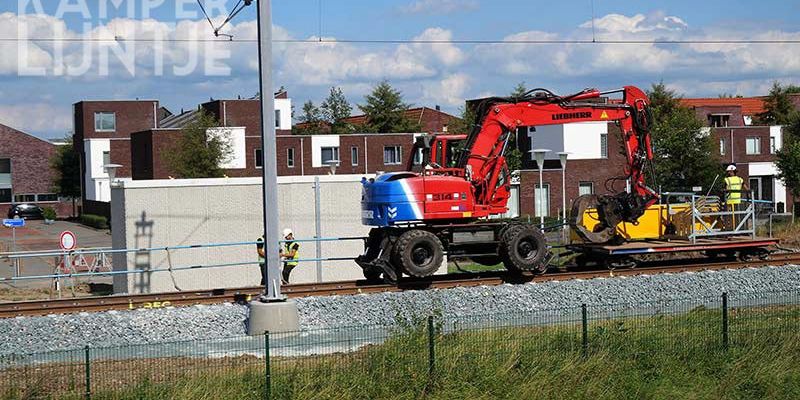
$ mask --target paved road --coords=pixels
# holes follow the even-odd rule
[[[111,247],[111,238],[110,231],[93,229],[80,224],[64,221],[57,221],[50,225],[45,224],[41,220],[26,221],[26,227],[16,229],[16,251],[36,251],[59,250],[59,237],[62,231],[69,230],[76,235],[78,248],[99,247]],[[21,276],[27,276],[52,274],[54,269],[54,257],[27,258],[21,264]],[[46,288],[52,285],[51,280],[37,280],[33,281],[17,281],[13,283],[5,283],[0,286],[11,286],[19,288]],[[12,239],[12,229],[0,226],[0,252],[10,252],[14,246]],[[14,275],[13,264],[8,260],[0,259],[0,277],[10,277]],[[111,283],[111,277],[93,278],[92,282],[99,283]]]

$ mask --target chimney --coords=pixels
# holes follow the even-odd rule
[[[440,111],[440,107],[437,103],[437,105],[435,105],[435,109],[436,111]]]

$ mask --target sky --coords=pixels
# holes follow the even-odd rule
[[[287,88],[298,115],[304,101],[322,102],[332,86],[340,86],[352,104],[359,104],[374,85],[384,79],[403,92],[406,101],[417,106],[439,106],[456,115],[466,99],[507,94],[520,82],[560,93],[573,93],[587,87],[613,89],[627,84],[648,88],[659,80],[685,97],[715,97],[723,93],[750,96],[766,94],[773,82],[800,84],[800,43],[705,43],[655,44],[651,41],[765,40],[800,41],[800,1],[647,1],[589,0],[552,2],[540,0],[352,0],[272,0],[274,49],[274,86]],[[233,41],[213,42],[213,30],[195,0],[9,0],[0,3],[0,122],[43,138],[63,137],[72,130],[72,104],[81,100],[153,98],[175,113],[211,99],[250,97],[258,92],[256,5],[248,6],[220,31],[233,36]],[[552,44],[512,43],[422,43],[418,41],[454,41],[593,40],[601,41],[636,41],[640,43],[562,43]],[[201,0],[217,27],[239,0]],[[351,40],[411,40],[417,43],[355,43]],[[312,39],[312,43],[284,42],[293,39]]]

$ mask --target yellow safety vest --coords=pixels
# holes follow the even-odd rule
[[[299,243],[293,242],[284,242],[285,250],[286,254],[290,254],[293,249],[295,252],[294,256],[290,258],[286,258],[284,261],[287,266],[295,266],[299,263],[295,260],[299,259]]]
[[[743,188],[743,178],[736,176],[729,176],[724,179],[726,186],[726,190],[728,190],[727,197],[727,204],[741,204],[741,191]]]

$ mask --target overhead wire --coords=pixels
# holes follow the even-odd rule
[[[662,39],[652,40],[551,40],[547,39],[521,40],[475,40],[471,39],[459,40],[385,39],[333,39],[316,38],[312,39],[273,39],[273,43],[304,44],[327,43],[333,44],[340,43],[365,44],[488,44],[507,45],[530,44],[595,44],[604,45],[649,44],[749,44],[757,45],[762,44],[800,44],[800,39],[780,39],[758,40],[754,39],[708,40],[666,40]],[[0,37],[0,42],[214,42],[237,43],[258,43],[258,38],[238,39],[232,37],[228,39],[196,38],[128,38],[118,36],[112,38],[103,38],[91,37],[87,38],[53,37]]]

